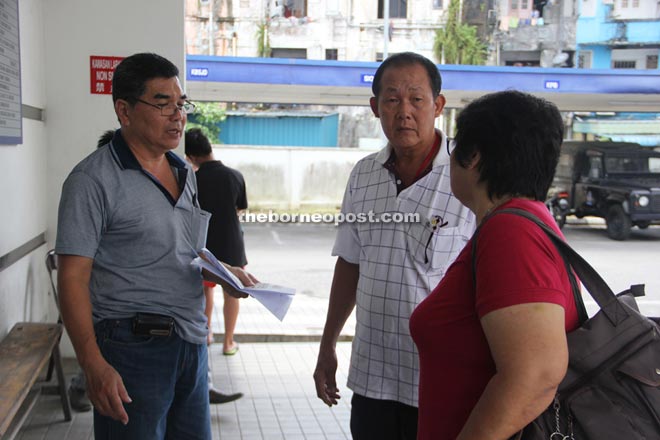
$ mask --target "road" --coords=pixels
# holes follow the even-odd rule
[[[295,287],[299,294],[320,298],[328,298],[335,261],[330,255],[336,230],[334,226],[319,224],[251,224],[243,224],[245,235],[248,260],[248,270],[264,281]],[[604,225],[568,224],[563,231],[569,243],[593,266],[616,293],[626,289],[632,284],[646,284],[647,297],[638,299],[642,313],[653,316],[660,316],[660,227],[651,227],[644,231],[634,228],[630,239],[622,242],[614,241],[605,236]],[[593,313],[595,306],[592,301],[586,301],[588,312]]]

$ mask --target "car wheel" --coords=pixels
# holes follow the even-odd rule
[[[555,221],[560,229],[565,225],[566,221],[566,216],[558,206],[552,204],[551,209],[551,213]]]
[[[632,223],[628,215],[626,214],[621,205],[617,204],[618,205],[613,205],[609,208],[606,220],[607,232],[609,237],[615,240],[626,240],[630,235]]]
[[[645,229],[649,227],[650,226],[650,222],[648,221],[639,221],[641,222],[637,222],[636,224],[639,229]]]

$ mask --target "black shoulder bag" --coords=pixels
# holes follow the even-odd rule
[[[615,295],[598,273],[556,233],[533,214],[519,209],[501,209],[490,215],[511,214],[525,217],[540,226],[552,241],[565,261],[575,272],[600,309],[591,319],[586,317],[584,305],[576,284],[572,279],[573,290],[579,314],[583,316],[580,327],[567,334],[569,361],[568,372],[559,386],[553,403],[537,418],[511,439],[520,440],[643,440],[660,439],[660,319],[646,317],[640,314],[635,298],[644,295],[644,285],[633,285],[630,289]],[[473,276],[476,280],[476,231],[473,243]]]

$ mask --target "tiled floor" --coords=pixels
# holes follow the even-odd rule
[[[229,404],[212,405],[211,412],[213,438],[222,440],[327,439],[350,439],[349,423],[351,391],[341,385],[342,395],[339,405],[332,408],[325,406],[316,396],[312,377],[318,346],[316,342],[292,342],[270,343],[241,343],[239,352],[234,356],[222,356],[220,343],[211,347],[211,362],[215,386],[228,393],[239,391],[245,393],[243,398]],[[58,396],[42,396],[25,425],[17,437],[18,440],[86,440],[92,438],[92,413],[75,413],[72,422],[64,422]],[[345,385],[350,352],[350,342],[338,343],[339,369],[337,373],[337,383]],[[76,365],[69,362],[68,370],[72,371]]]
[[[242,343],[238,355],[230,357],[223,356],[220,350],[213,348],[211,361],[216,385],[224,391],[242,391],[246,396],[233,404],[212,407],[213,438],[227,439],[349,439],[350,391],[344,387],[343,397],[339,405],[331,409],[326,406],[316,397],[312,375],[315,366],[318,343]],[[337,376],[338,383],[345,384],[350,351],[350,343],[339,343],[338,354],[340,366]]]

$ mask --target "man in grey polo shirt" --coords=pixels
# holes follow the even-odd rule
[[[207,439],[211,439],[207,378],[207,324],[204,312],[203,276],[215,282],[220,281],[190,264],[204,245],[209,217],[198,205],[195,177],[190,167],[170,151],[178,146],[184,131],[186,115],[195,108],[186,98],[178,79],[178,69],[168,60],[155,54],[143,53],[127,57],[117,66],[113,79],[113,103],[120,125],[111,144],[92,153],[75,167],[64,183],[60,204],[56,247],[59,263],[58,279],[62,317],[87,380],[89,397],[94,405],[95,438],[118,439]],[[253,278],[238,268],[230,268],[245,284],[252,284]]]

